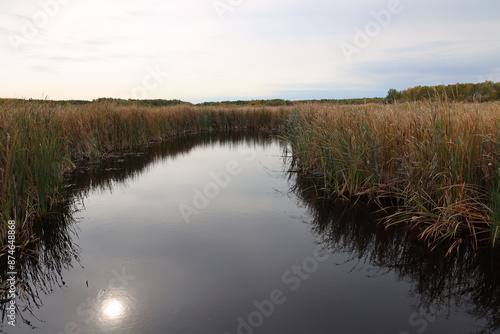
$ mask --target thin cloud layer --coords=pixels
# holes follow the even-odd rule
[[[500,3],[493,0],[484,0],[476,4],[469,1],[387,0],[346,2],[314,0],[310,1],[216,0],[176,0],[172,1],[146,0],[55,0],[25,1],[3,0],[0,6],[0,56],[4,65],[1,69],[0,97],[14,97],[64,99],[93,99],[99,97],[128,97],[178,99],[195,102],[228,99],[274,98],[299,99],[342,98],[384,96],[389,88],[403,89],[410,86],[488,80],[500,81],[500,41],[497,36],[500,29]],[[158,85],[144,85],[150,68],[158,68],[165,76]]]

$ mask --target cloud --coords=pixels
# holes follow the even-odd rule
[[[50,81],[50,97],[55,98],[94,98],[100,96],[119,96],[141,81],[145,67],[160,64],[171,68],[172,76],[160,87],[148,96],[158,98],[181,98],[187,100],[215,99],[221,97],[238,99],[251,97],[320,98],[367,97],[371,94],[384,95],[388,88],[471,80],[480,76],[497,76],[500,50],[497,34],[500,29],[498,14],[500,6],[495,0],[483,0],[480,5],[461,0],[419,1],[401,0],[403,11],[391,19],[391,23],[354,57],[351,64],[347,63],[339,47],[341,42],[352,43],[356,28],[364,29],[367,23],[374,19],[371,12],[387,9],[388,0],[362,0],[354,2],[318,0],[279,0],[273,1],[247,0],[225,13],[225,20],[220,20],[211,0],[143,0],[102,0],[70,1],[26,44],[14,51],[7,37],[13,33],[21,34],[21,25],[42,9],[38,3],[4,0],[0,6],[0,50],[3,60],[11,66],[0,68],[2,79],[13,83],[3,90],[3,94],[39,95],[46,90],[41,83]]]

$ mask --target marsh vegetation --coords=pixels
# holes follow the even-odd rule
[[[452,250],[466,242],[476,248],[498,244],[500,237],[500,106],[499,102],[483,103],[453,103],[440,96],[432,101],[385,104],[344,105],[322,104],[301,104],[284,107],[252,107],[196,106],[185,104],[161,107],[132,104],[122,105],[107,101],[76,105],[55,104],[50,102],[4,101],[0,106],[0,215],[3,239],[5,243],[7,221],[13,219],[18,223],[18,241],[21,247],[30,241],[33,220],[50,212],[54,205],[65,200],[64,177],[76,167],[86,162],[98,162],[109,153],[142,146],[183,134],[250,129],[278,132],[290,143],[294,169],[321,181],[324,187],[335,200],[354,199],[375,203],[384,214],[382,222],[389,226],[395,224],[411,228],[431,249],[442,242]]]
[[[150,143],[189,133],[224,131],[249,129],[260,130],[278,130],[284,123],[288,111],[284,108],[230,108],[196,107],[188,105],[180,105],[168,107],[153,107],[136,105],[124,106],[106,102],[78,105],[63,105],[46,102],[14,101],[0,104],[0,217],[3,229],[8,220],[15,220],[21,232],[29,232],[31,220],[47,213],[53,205],[64,200],[65,196],[63,179],[65,175],[82,162],[97,162],[109,153],[147,145]],[[27,241],[30,237],[20,235],[18,239]]]
[[[443,99],[436,102],[427,102],[381,105],[348,106],[306,105],[294,111],[289,118],[286,136],[291,145],[295,164],[300,171],[320,178],[325,186],[334,196],[342,198],[357,198],[375,202],[386,214],[382,220],[386,225],[401,224],[416,230],[421,238],[432,248],[443,242],[449,243],[450,251],[466,240],[476,247],[485,242],[498,243],[500,232],[499,218],[500,118],[500,103],[476,104],[449,103]]]

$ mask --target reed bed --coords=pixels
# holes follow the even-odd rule
[[[359,106],[303,105],[295,109],[290,116],[285,134],[292,147],[294,168],[322,179],[324,187],[340,198],[362,198],[376,203],[385,213],[384,223],[388,225],[402,224],[416,230],[419,237],[432,248],[442,243],[448,244],[450,251],[459,249],[459,245],[468,240],[476,247],[487,242],[496,245],[500,240],[500,103],[478,104],[449,103],[438,99],[438,101],[387,105],[371,104]]]
[[[31,222],[36,218],[48,213],[53,205],[64,201],[63,179],[65,174],[71,170],[82,160],[97,161],[108,153],[148,144],[152,141],[158,141],[177,135],[210,131],[253,129],[277,130],[283,126],[289,110],[284,107],[252,107],[232,108],[196,107],[187,104],[169,107],[123,106],[107,102],[75,106],[67,105],[58,105],[48,102],[13,101],[0,104],[0,227],[2,247],[7,239],[7,221],[16,220],[18,230],[17,241],[20,246],[30,241]]]
[[[374,202],[385,212],[384,224],[410,226],[432,248],[440,244],[450,244],[449,250],[456,249],[465,241],[471,241],[475,248],[487,242],[497,246],[500,240],[500,103],[467,104],[453,103],[437,99],[437,101],[386,105],[378,104],[357,105],[305,104],[285,107],[198,107],[186,104],[168,107],[126,106],[105,102],[82,105],[57,105],[48,102],[12,101],[0,104],[0,216],[1,248],[7,238],[7,222],[12,219],[18,224],[17,242],[21,248],[30,241],[33,220],[49,212],[54,205],[65,201],[64,176],[82,161],[98,161],[108,153],[146,145],[151,142],[187,133],[257,129],[280,131],[292,147],[294,165],[297,170],[320,179],[325,189],[339,198],[362,199]]]

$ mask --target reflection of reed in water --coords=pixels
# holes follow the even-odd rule
[[[256,146],[265,148],[267,146],[272,144],[274,140],[269,133],[261,132],[222,132],[220,133],[208,133],[180,136],[172,140],[151,145],[134,151],[122,152],[110,157],[102,162],[98,165],[83,165],[75,171],[67,181],[71,196],[76,196],[80,197],[88,195],[92,191],[99,190],[101,191],[112,190],[113,185],[117,183],[123,183],[134,180],[149,169],[155,163],[167,159],[175,160],[177,157],[185,155],[195,148],[210,147],[214,145],[218,145],[230,147],[239,147],[239,145],[244,145],[250,147]]]
[[[54,289],[63,287],[65,283],[63,279],[63,271],[72,268],[74,263],[79,261],[80,250],[73,240],[76,233],[73,216],[75,209],[72,201],[67,201],[65,204],[53,209],[58,214],[50,214],[43,218],[36,221],[34,236],[22,251],[15,254],[17,276],[15,305],[16,323],[21,321],[33,328],[36,328],[26,317],[26,311],[35,318],[33,309],[43,307],[43,295],[51,293]],[[1,300],[0,309],[2,313],[2,322],[6,324],[7,307],[10,307],[8,292],[3,289],[0,293]],[[2,283],[8,278],[7,255],[0,259],[0,272]]]
[[[478,319],[485,319],[487,323],[483,329],[484,333],[497,332],[500,327],[500,250],[483,249],[478,251],[472,249],[462,248],[460,253],[453,256],[446,256],[446,248],[436,250],[431,254],[422,247],[422,243],[412,239],[414,234],[406,233],[405,230],[393,228],[386,229],[377,223],[377,218],[366,204],[330,199],[322,189],[322,185],[317,183],[317,179],[305,177],[298,173],[290,173],[291,190],[308,209],[313,218],[310,223],[312,231],[330,251],[350,253],[352,260],[361,263],[369,263],[380,268],[382,273],[393,271],[398,279],[413,282],[413,294],[419,296],[421,304],[417,308],[423,308],[429,314],[435,314],[437,310],[449,310],[454,304],[465,308],[470,315]]]
[[[21,321],[33,328],[37,327],[27,319],[28,314],[40,321],[45,320],[36,318],[34,310],[43,307],[43,296],[49,294],[56,289],[64,286],[63,270],[71,269],[75,263],[79,263],[80,250],[74,239],[77,235],[74,216],[77,212],[76,202],[81,201],[93,191],[101,191],[112,190],[114,185],[132,180],[148,170],[150,166],[156,162],[168,159],[175,159],[180,156],[189,153],[194,148],[218,145],[232,147],[238,147],[239,145],[265,147],[272,144],[275,140],[268,134],[261,132],[211,133],[181,136],[169,141],[148,146],[135,151],[123,152],[110,157],[97,165],[81,166],[67,177],[67,201],[57,207],[51,208],[52,213],[35,222],[29,244],[25,245],[21,253],[16,253],[17,279],[16,318],[17,322]],[[0,294],[0,307],[3,323],[6,324],[6,319],[8,302],[7,291],[3,290]],[[2,256],[0,260],[0,275],[3,283],[7,277],[7,256]],[[114,313],[117,309],[108,308],[108,315]]]

